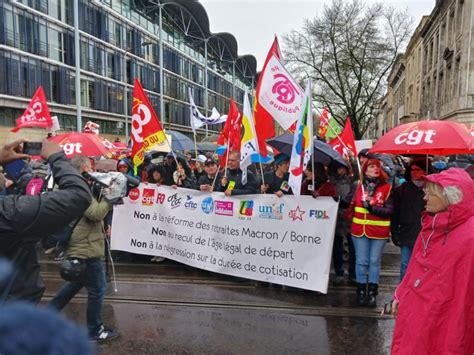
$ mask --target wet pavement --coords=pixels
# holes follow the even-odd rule
[[[222,308],[212,308],[192,307],[179,305],[153,306],[146,304],[133,304],[117,302],[107,302],[104,313],[107,325],[118,327],[122,337],[99,346],[100,354],[389,354],[393,320],[357,317],[321,316],[301,315],[296,313]],[[74,302],[65,309],[65,314],[70,318],[85,322],[85,304],[81,302]]]
[[[388,248],[384,261],[380,286],[379,307],[375,309],[356,306],[354,287],[347,284],[336,287],[330,285],[328,294],[324,295],[309,291],[266,284],[203,271],[170,261],[158,264],[117,264],[117,293],[109,283],[104,310],[104,319],[107,326],[117,327],[121,334],[121,338],[99,345],[99,352],[103,354],[389,354],[394,322],[391,318],[379,315],[384,301],[389,300],[398,280],[398,249]],[[43,259],[42,266],[47,287],[45,295],[45,301],[52,297],[63,283],[58,274],[58,263]],[[85,325],[86,303],[86,294],[82,291],[64,311],[67,317]]]

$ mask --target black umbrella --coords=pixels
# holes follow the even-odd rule
[[[347,167],[347,163],[341,155],[336,151],[328,144],[313,138],[313,151],[314,161],[321,163],[326,166],[333,164],[339,165]],[[294,134],[286,133],[277,137],[267,140],[267,143],[279,151],[288,155],[291,156],[291,153],[293,144]]]
[[[193,140],[181,133],[177,131],[171,130],[167,130],[166,133],[172,137],[171,142],[172,149],[175,151],[194,150],[195,148]]]

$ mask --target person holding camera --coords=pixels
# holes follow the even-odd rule
[[[49,306],[59,310],[63,309],[69,302],[84,286],[87,290],[88,297],[87,308],[87,327],[92,340],[101,341],[110,340],[118,337],[118,331],[104,327],[102,319],[102,308],[107,285],[104,264],[105,248],[103,219],[112,208],[112,205],[96,191],[89,207],[74,227],[70,240],[65,251],[65,260],[62,267],[70,275],[69,279],[50,302]],[[71,161],[73,166],[82,174],[92,172],[91,162],[86,156],[75,156]]]
[[[4,257],[14,263],[16,269],[16,273],[12,283],[5,287],[0,287],[0,293],[8,299],[21,299],[37,303],[41,300],[45,287],[40,275],[35,245],[41,238],[62,228],[75,219],[82,215],[91,203],[91,195],[89,187],[85,181],[70,164],[62,149],[58,144],[44,140],[42,144],[41,155],[50,166],[56,183],[60,189],[39,195],[26,196],[18,195],[8,195],[0,199],[0,257]],[[9,163],[15,163],[16,161],[29,158],[29,155],[21,153],[24,141],[20,140],[4,146],[0,151],[0,165],[7,168]]]

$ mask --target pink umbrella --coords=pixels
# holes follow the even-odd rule
[[[91,133],[72,132],[48,138],[49,140],[58,143],[63,149],[67,157],[70,158],[76,155],[93,156],[112,156],[117,150],[111,142],[101,136]]]
[[[425,120],[404,124],[396,127],[389,131],[378,140],[370,151],[372,153],[407,154],[421,154],[440,155],[463,154],[472,154],[474,137],[471,135],[470,130],[465,125],[450,121],[432,120]]]

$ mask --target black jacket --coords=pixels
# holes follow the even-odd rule
[[[396,245],[403,246],[413,247],[421,228],[421,215],[425,207],[423,199],[424,194],[422,188],[418,187],[410,181],[408,181],[395,189],[393,196],[394,196],[394,210],[391,221],[391,228],[392,240]]]
[[[200,176],[196,185],[196,189],[199,190],[201,185],[212,185],[214,181],[214,178],[209,178],[207,174],[205,174]],[[216,187],[219,186],[222,178],[222,174],[221,173],[217,173],[217,177],[215,178],[214,189],[217,191]]]
[[[67,224],[81,216],[89,206],[92,198],[89,186],[84,179],[70,163],[63,152],[52,154],[49,159],[55,181],[60,189],[37,196],[10,195],[0,200],[0,254],[13,244],[20,240],[37,242],[42,236],[50,234],[60,229]]]
[[[232,190],[232,195],[238,195],[253,194],[257,193],[258,187],[257,181],[254,173],[248,170],[247,175],[247,181],[246,185],[242,185],[242,171],[239,169],[235,169],[231,170],[229,169],[227,173],[227,178],[228,182],[227,185],[223,186],[219,183],[219,189],[216,189],[216,191],[226,191],[228,186],[233,181],[234,186]]]
[[[44,292],[45,286],[40,274],[35,245],[43,236],[48,235],[62,228],[82,215],[89,206],[92,199],[89,187],[83,178],[66,158],[63,151],[50,156],[49,160],[55,181],[60,190],[50,192],[37,196],[9,195],[0,200],[0,257],[5,257],[14,262],[16,270],[15,278],[9,289],[3,290],[0,286],[0,294],[6,293],[8,299],[22,299],[37,303],[39,302]]]

